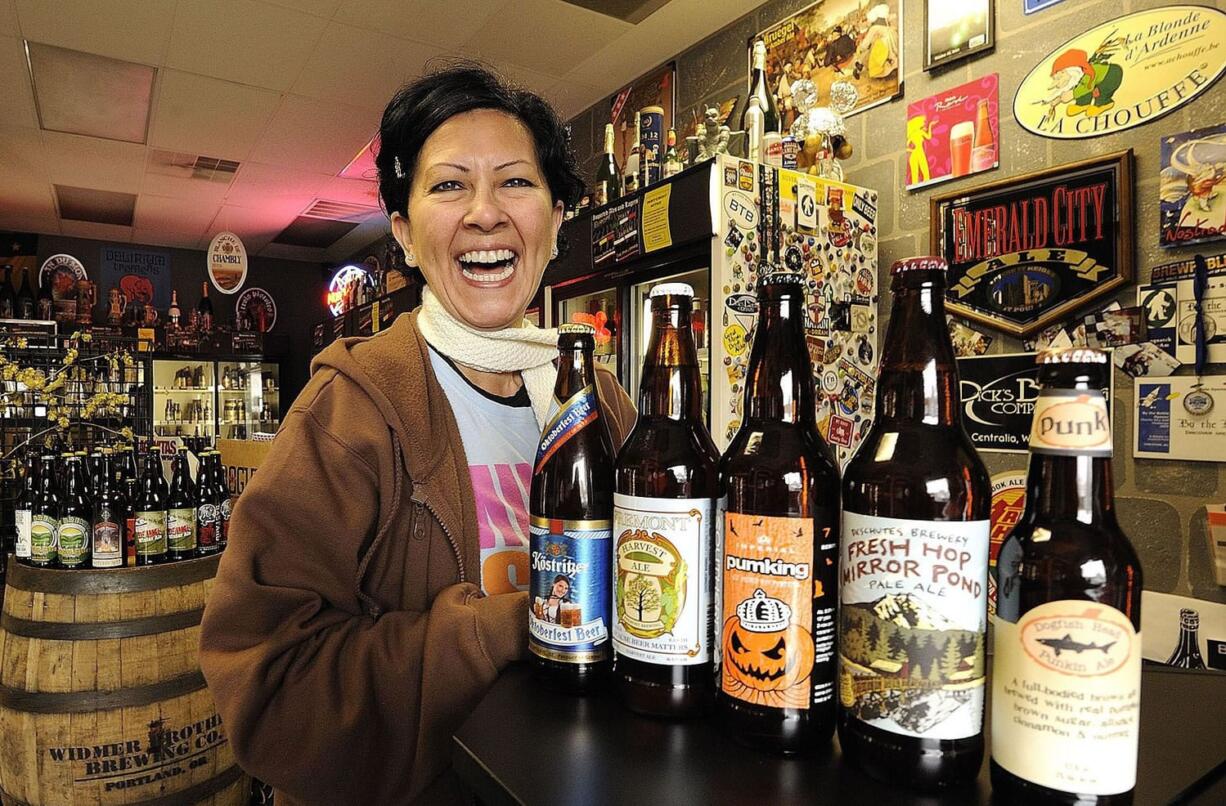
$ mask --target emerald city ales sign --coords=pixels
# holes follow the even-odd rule
[[[1014,99],[1014,115],[1020,124],[1033,133],[1053,138],[1076,139],[1107,135],[1152,121],[1188,102],[1208,88],[1226,68],[1226,12],[1208,6],[1174,5],[1129,14],[1099,25],[1061,45],[1036,66],[1020,84]]]

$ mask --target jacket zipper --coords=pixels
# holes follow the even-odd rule
[[[452,533],[434,508],[426,501],[414,498],[413,501],[416,506],[423,507],[429,511],[444,533],[452,549],[457,560],[459,575],[459,581],[463,582],[467,581],[466,569],[464,560],[460,550],[459,545]]]

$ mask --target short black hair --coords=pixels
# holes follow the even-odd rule
[[[479,109],[499,110],[517,118],[529,131],[534,141],[537,158],[554,202],[561,201],[566,209],[576,207],[584,189],[570,145],[568,131],[551,105],[535,93],[511,85],[487,65],[470,60],[448,62],[403,86],[391,100],[383,113],[379,134],[379,148],[375,158],[381,199],[388,216],[397,211],[406,216],[411,183],[422,147],[432,133],[452,116]]]

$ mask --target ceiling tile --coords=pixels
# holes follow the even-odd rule
[[[381,115],[379,111],[345,106],[336,102],[321,101],[287,94],[248,159],[261,163],[286,166],[306,171],[334,175],[340,172],[363,147],[377,130]]]
[[[333,201],[337,201],[366,206],[372,208],[372,212],[377,212],[381,216],[382,212],[379,207],[378,186],[376,182],[333,177],[317,192],[317,197]]]
[[[179,231],[174,231],[156,227],[146,229],[135,225],[132,232],[132,242],[146,245],[188,249],[194,250],[199,248],[200,234],[189,230]]]
[[[11,182],[37,180],[49,186],[47,179],[46,156],[43,150],[42,134],[36,129],[23,128],[0,124],[0,142],[4,145],[0,150],[0,208],[5,196],[5,186]]]
[[[0,107],[3,111],[5,125],[9,125],[38,128],[38,122],[27,65],[24,44],[21,39],[0,35],[0,99]],[[4,0],[0,0],[0,8],[3,8]]]
[[[386,218],[378,217],[363,222],[355,229],[340,239],[327,249],[327,258],[332,261],[339,261],[372,244],[378,239],[382,239],[390,230],[390,226]],[[382,251],[381,245],[376,251],[381,255]]]
[[[29,47],[30,66],[40,125],[44,130],[73,133],[143,144],[146,140],[150,105],[157,69],[146,65],[43,44],[31,43]]]
[[[441,49],[334,22],[329,24],[317,47],[292,88],[295,94],[375,109],[382,111],[396,91],[403,83],[420,73],[427,60],[442,53]],[[348,54],[361,54],[361,58],[350,58]]]
[[[256,208],[269,205],[288,205],[296,214],[305,209],[327,183],[333,178],[326,174],[310,173],[292,168],[249,162],[241,167],[225,198],[226,205]]]
[[[54,222],[57,218],[55,206],[50,184],[41,181],[9,179],[4,181],[0,194],[0,209],[6,215],[15,215],[46,218],[50,222]]]
[[[304,247],[275,243],[269,243],[257,253],[263,257],[276,258],[321,263],[326,262],[327,256],[325,249]]]
[[[523,88],[537,93],[541,93],[558,82],[560,75],[554,75],[533,70],[504,60],[496,62],[496,69],[509,80]],[[481,58],[482,54],[473,54]],[[560,65],[553,68],[555,70],[559,69]],[[487,59],[492,63],[494,59]]]
[[[220,205],[207,203],[196,199],[153,196],[143,192],[138,198],[135,212],[134,227],[138,229],[151,230],[162,230],[179,234],[189,234],[193,243],[201,237],[216,217]]]
[[[151,65],[161,65],[175,13],[175,4],[164,0],[55,0],[15,0],[22,32],[28,40]]]
[[[343,0],[261,0],[266,3],[284,8],[292,9],[316,16],[327,18],[331,18]]]
[[[61,230],[64,235],[76,237],[107,241],[128,242],[132,241],[132,227],[65,220],[61,222]]]
[[[277,202],[250,208],[223,205],[206,231],[201,243],[201,248],[207,248],[209,240],[219,232],[228,230],[237,234],[243,241],[249,253],[256,252],[265,245],[291,222],[302,209],[302,205],[295,202]]]
[[[18,213],[11,213],[0,207],[0,229],[19,232],[46,234],[62,234],[58,219],[52,218],[26,216]]]
[[[164,197],[192,199],[203,204],[220,205],[234,180],[234,175],[229,175],[229,181],[219,181],[190,177],[191,172],[185,169],[178,175],[174,175],[163,167],[152,163],[153,150],[150,150],[150,160],[147,164],[140,188],[143,194]]]
[[[285,91],[292,85],[318,42],[327,22],[321,18],[250,0],[180,0],[166,60],[167,66],[186,71],[250,85]],[[337,54],[350,59],[359,59],[361,54]]]
[[[465,0],[461,2],[439,2],[435,0],[344,0],[334,17],[336,21],[446,48],[453,47],[468,39],[471,33],[492,18],[497,19],[510,15],[509,11],[514,6],[514,14],[519,14],[518,3],[505,0]],[[494,14],[502,7],[508,8],[508,13]]]
[[[544,73],[557,69],[557,64],[573,64],[585,59],[593,52],[619,37],[633,26],[591,11],[552,0],[516,0],[513,13],[500,13],[493,16],[461,46],[464,51],[478,53],[498,64],[506,61]]]
[[[148,142],[153,147],[241,161],[246,158],[277,106],[280,96],[276,92],[175,70],[163,70]]]
[[[568,81],[563,81],[548,89],[544,94],[546,98],[565,121],[605,97],[607,93],[602,92],[596,88]]]
[[[131,193],[138,193],[145,166],[145,146],[53,132],[43,132],[43,138],[48,177],[52,183]]]

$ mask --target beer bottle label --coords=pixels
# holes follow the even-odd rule
[[[1029,445],[1031,452],[1048,455],[1112,457],[1112,433],[1106,399],[1100,391],[1053,389],[1045,388],[1035,403]]]
[[[134,526],[135,542],[135,548],[137,556],[155,556],[165,554],[167,547],[166,511],[142,511],[136,513]]]
[[[189,552],[194,551],[197,545],[196,520],[196,512],[194,508],[176,508],[168,510],[167,517],[167,537],[168,547],[177,552]]]
[[[32,514],[31,520],[30,555],[31,561],[38,563],[49,563],[54,561],[56,557],[58,523],[58,519],[44,514]]]
[[[31,543],[32,511],[28,509],[17,509],[15,515],[16,524],[15,554],[20,559],[29,559],[31,555]]]
[[[1135,787],[1138,746],[1141,674],[1141,638],[1126,615],[1111,607],[1090,601],[1065,600],[1046,603],[1027,611],[1016,624],[995,616],[992,712],[992,758],[1017,777],[1058,791],[1091,795],[1111,795],[1125,792]]]
[[[197,540],[201,549],[207,549],[216,547],[217,541],[217,520],[219,516],[219,508],[215,505],[206,503],[199,506],[197,517]]]
[[[825,510],[815,518],[775,517],[728,512],[725,517],[722,569],[721,689],[728,695],[755,705],[782,708],[804,709],[833,699],[836,583],[835,573],[837,516]],[[820,531],[815,540],[815,521]]]
[[[97,519],[94,523],[92,529],[92,565],[99,568],[120,567],[123,563],[123,533],[119,523],[114,518],[114,514],[108,508],[100,508]]]
[[[555,398],[551,403],[550,410],[538,449],[533,473],[540,473],[549,458],[576,434],[598,418],[597,395],[595,385],[588,385],[565,401],[559,401]]]
[[[84,565],[89,549],[89,540],[90,526],[87,520],[74,516],[68,516],[60,519],[57,533],[58,545],[58,555],[61,565],[68,567],[78,567]]]
[[[936,739],[961,739],[980,734],[984,707],[987,568],[989,552],[989,521],[923,521],[864,515],[848,511],[843,513],[840,550],[839,697],[844,710],[872,726],[898,735]]]
[[[710,498],[688,499],[667,499],[614,494],[614,601],[613,644],[617,652],[634,660],[660,665],[696,665],[712,661],[713,576],[710,572],[713,547],[713,502]]]
[[[610,521],[550,519],[532,515],[530,525],[530,581],[529,648],[536,656],[549,660],[567,663],[592,663],[612,657],[609,643],[612,534]]]

